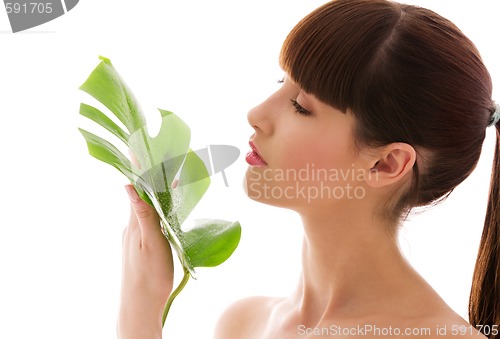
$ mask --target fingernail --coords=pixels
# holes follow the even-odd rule
[[[133,185],[125,185],[125,188],[129,196],[130,200],[134,202],[138,202],[140,199]]]

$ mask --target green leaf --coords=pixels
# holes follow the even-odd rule
[[[187,155],[180,175],[178,186],[176,190],[176,198],[180,201],[178,210],[176,211],[179,222],[181,225],[187,218],[191,212],[201,199],[207,190],[210,184],[210,179],[209,174],[203,161],[199,158],[197,154],[190,150]]]
[[[138,103],[128,87],[114,68],[109,59],[100,56],[101,61],[88,78],[86,82],[80,86],[80,89],[86,92],[98,100],[103,104],[123,123],[131,134],[146,124],[145,118],[142,114]]]
[[[166,179],[165,183],[160,183],[159,185],[165,184],[171,186],[174,178],[182,164],[189,148],[190,138],[190,129],[181,119],[171,112],[159,110],[162,116],[162,122],[158,134],[152,139],[148,134],[146,128],[141,128],[129,136],[129,145],[142,167],[144,167],[146,172],[155,167],[160,165]]]
[[[112,133],[126,144],[128,144],[129,135],[103,113],[99,110],[91,106],[82,103],[80,106],[80,114],[92,120],[100,125],[105,128]]]
[[[97,159],[109,164],[116,168],[126,176],[129,180],[134,181],[135,177],[133,165],[117,148],[107,141],[83,129],[79,129],[86,141],[90,156],[91,155]]]
[[[229,258],[239,244],[241,233],[241,228],[239,222],[230,222],[222,220],[199,220],[194,228],[184,233],[182,239],[186,253],[191,263],[195,267],[211,267],[219,265]]]
[[[80,114],[92,120],[103,127],[124,142],[135,156],[138,166],[133,165],[117,148],[107,141],[87,131],[79,129],[86,140],[90,155],[115,167],[132,182],[141,198],[153,206],[160,216],[162,230],[176,252],[186,272],[194,276],[194,267],[215,266],[226,260],[238,245],[241,231],[239,224],[220,220],[205,221],[188,232],[182,231],[182,225],[208,189],[210,182],[209,173],[202,160],[189,148],[190,138],[190,128],[177,116],[171,112],[159,109],[162,119],[160,130],[156,136],[151,137],[148,132],[146,121],[133,94],[114,68],[109,59],[101,57],[101,61],[80,88],[95,98],[108,108],[125,126],[129,133],[126,132],[101,111],[87,104],[80,104]],[[171,188],[175,177],[180,179],[176,188]]]

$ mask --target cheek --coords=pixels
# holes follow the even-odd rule
[[[353,151],[350,136],[346,131],[338,130],[334,133],[327,134],[327,131],[322,131],[324,138],[309,136],[309,142],[297,148],[295,159],[291,160],[288,165],[301,175],[302,185],[321,188],[326,187],[334,188],[340,186],[344,187],[347,184],[353,186],[357,186],[362,185],[359,179],[360,175],[355,163],[356,157]]]
[[[353,160],[350,150],[350,146],[347,138],[342,135],[331,136],[320,138],[316,135],[310,135],[304,138],[304,140],[308,140],[302,144],[295,145],[295,149],[294,156],[289,159],[289,165],[293,168],[297,168],[311,167],[313,164],[316,168],[327,169],[340,169],[352,166],[351,165]]]

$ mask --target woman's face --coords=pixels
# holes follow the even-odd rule
[[[316,99],[313,95],[305,93],[286,75],[282,86],[266,100],[248,113],[248,120],[255,132],[250,138],[251,147],[255,150],[249,153],[246,158],[249,165],[246,175],[246,191],[250,198],[268,204],[300,210],[309,206],[321,206],[348,199],[359,199],[364,194],[362,181],[364,173],[355,150],[353,136],[354,118],[350,113],[346,114]]]

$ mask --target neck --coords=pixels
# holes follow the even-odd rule
[[[302,257],[303,271],[296,291],[288,300],[294,305],[295,313],[294,318],[303,324],[314,325],[320,323],[322,319],[334,317],[355,317],[368,316],[381,311],[386,304],[389,309],[391,295],[398,295],[397,291],[411,286],[415,287],[415,281],[423,281],[406,261],[400,251],[395,233],[390,231],[396,227],[375,219],[371,214],[364,214],[358,210],[348,214],[344,208],[342,213],[314,213],[310,215],[301,215],[305,232]]]

